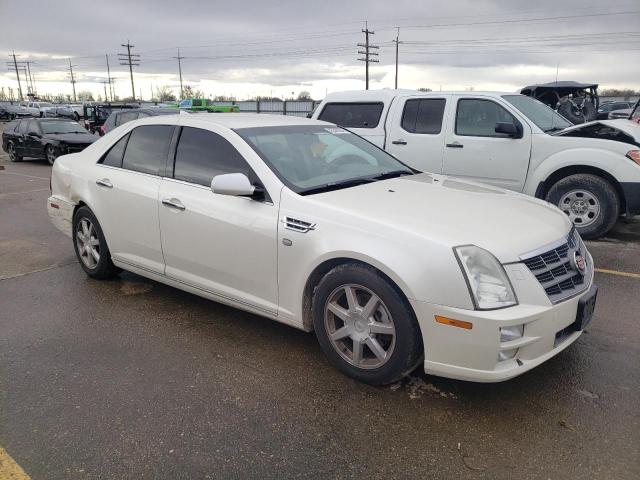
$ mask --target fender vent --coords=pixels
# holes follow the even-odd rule
[[[302,233],[306,233],[311,230],[314,230],[316,224],[297,219],[290,217],[286,216],[281,220],[285,224],[285,228]]]

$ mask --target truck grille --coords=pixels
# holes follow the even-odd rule
[[[593,266],[589,260],[585,245],[576,230],[574,228],[567,237],[553,246],[526,254],[519,257],[535,276],[545,290],[552,303],[557,303],[575,295],[586,289],[593,274]],[[580,271],[576,263],[574,254],[582,257],[587,265],[584,271]]]

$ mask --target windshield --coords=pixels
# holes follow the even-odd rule
[[[40,103],[39,106],[42,107],[51,107],[54,105],[50,103]]]
[[[530,97],[522,95],[504,95],[503,98],[510,103],[543,131],[548,132],[558,131],[572,126],[572,123],[567,120],[549,107],[541,102]]]
[[[87,133],[79,124],[75,122],[65,121],[47,121],[45,122],[41,122],[41,126],[43,133],[47,134],[58,133]]]
[[[394,176],[414,174],[412,170],[384,151],[356,135],[340,127],[316,125],[298,125],[294,126],[263,127],[239,129],[235,131],[249,143],[283,182],[294,191],[301,194],[332,190]]]

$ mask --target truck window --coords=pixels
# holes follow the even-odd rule
[[[382,102],[364,102],[360,103],[327,103],[317,119],[325,121],[347,128],[375,128],[379,123],[382,111],[384,106]]]
[[[505,137],[506,135],[495,132],[495,125],[499,122],[505,122],[517,124],[517,120],[507,111],[502,107],[493,101],[481,99],[462,99],[458,101],[456,118],[455,133],[462,136],[497,137]]]
[[[199,107],[203,106],[201,100],[193,100],[192,102],[192,106],[195,107]]]
[[[425,134],[439,134],[441,130],[446,100],[444,99],[412,99],[406,101],[403,112],[401,124],[403,129],[410,133]]]

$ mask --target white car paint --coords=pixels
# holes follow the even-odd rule
[[[512,93],[478,92],[424,92],[408,90],[370,90],[366,91],[348,91],[329,94],[315,110],[311,118],[318,119],[328,103],[346,103],[379,102],[384,104],[380,123],[373,128],[353,128],[349,129],[389,152],[405,163],[419,170],[456,176],[509,189],[532,196],[539,196],[551,186],[553,175],[572,169],[572,173],[596,172],[617,186],[620,196],[625,197],[626,211],[629,215],[640,214],[640,171],[640,166],[625,156],[630,150],[640,150],[640,125],[630,121],[605,120],[574,126],[553,135],[545,133],[519,110],[504,99],[502,95],[517,95]],[[483,99],[497,103],[520,121],[524,128],[522,139],[461,136],[455,134],[456,104],[463,99]],[[438,98],[447,99],[441,132],[437,134],[412,134],[401,128],[401,118],[406,101],[417,98],[434,99]],[[570,133],[597,123],[618,128],[632,137],[636,144],[595,138],[571,137]],[[464,148],[452,148],[447,146],[459,143]],[[406,144],[393,143],[404,140]]]
[[[151,116],[124,124],[77,154],[58,157],[53,167],[48,212],[55,226],[71,237],[72,213],[82,202],[97,216],[109,245],[115,265],[172,286],[306,330],[312,330],[304,289],[316,268],[330,260],[357,260],[371,265],[391,279],[409,301],[418,320],[425,350],[424,370],[431,374],[476,381],[500,381],[522,374],[567,347],[582,334],[574,330],[559,344],[555,334],[575,322],[579,300],[588,293],[593,281],[592,257],[583,251],[589,266],[582,290],[567,300],[553,304],[534,275],[521,261],[521,255],[565,240],[572,226],[564,214],[545,202],[509,191],[434,174],[401,177],[303,197],[287,187],[233,128],[290,125],[332,125],[322,122],[292,117],[248,114]],[[267,202],[215,194],[209,188],[170,178],[139,173],[96,163],[125,134],[140,125],[166,124],[201,128],[223,135],[252,167],[272,200]],[[475,310],[466,282],[452,248],[471,243],[489,251],[503,264],[519,302],[516,306],[490,311]],[[500,342],[500,327],[525,324],[524,336],[510,343]],[[474,323],[470,331],[435,322],[435,314]],[[304,232],[285,228],[287,216],[310,223],[314,228]],[[520,348],[517,358],[498,362],[498,352],[515,347]],[[180,202],[185,209],[168,208],[162,201]]]

